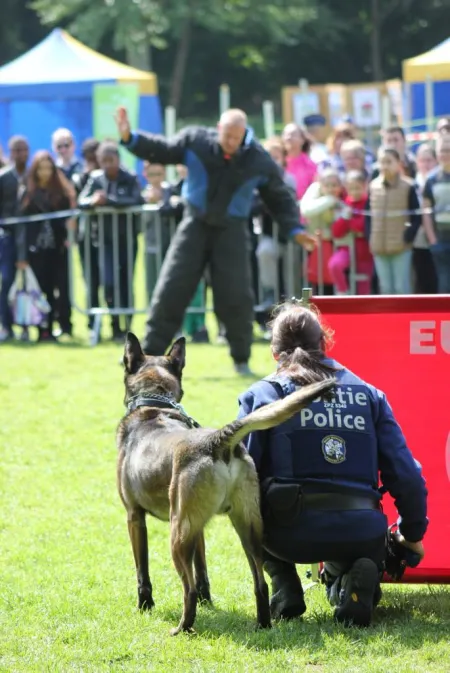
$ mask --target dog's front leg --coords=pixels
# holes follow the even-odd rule
[[[195,580],[198,597],[198,602],[207,602],[212,603],[209,580],[207,572],[206,555],[204,534],[203,532],[199,535],[197,544],[195,549],[194,556]]]
[[[146,523],[144,510],[139,508],[128,511],[128,529],[132,547],[136,567],[138,590],[138,609],[150,610],[154,605],[152,594],[152,587],[149,576],[148,561],[148,544]]]

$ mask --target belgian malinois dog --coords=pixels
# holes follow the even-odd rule
[[[128,332],[124,353],[126,414],[119,425],[117,433],[118,456],[117,475],[119,494],[127,511],[128,527],[137,573],[138,605],[139,609],[150,609],[154,604],[148,566],[148,550],[146,520],[147,513],[163,521],[170,521],[172,558],[184,587],[184,609],[179,625],[171,631],[172,635],[193,630],[197,600],[211,601],[205,554],[204,527],[215,514],[227,513],[240,538],[252,572],[256,598],[258,627],[263,628],[271,626],[267,584],[263,575],[262,546],[263,527],[260,511],[258,476],[253,462],[240,442],[251,432],[268,429],[286,421],[319,395],[331,389],[336,381],[331,380],[307,386],[283,399],[266,406],[217,430],[201,428],[186,413],[180,403],[183,394],[181,381],[185,360],[185,338],[176,340],[167,356],[145,356],[136,335]]]

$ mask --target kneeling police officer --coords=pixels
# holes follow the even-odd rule
[[[331,335],[322,324],[316,311],[294,302],[288,302],[279,308],[272,324],[272,354],[278,365],[277,372],[253,385],[239,399],[240,406],[239,417],[289,394],[300,386],[330,377],[337,378],[336,388],[329,398],[319,398],[293,418],[276,428],[253,433],[247,440],[247,448],[255,463],[261,481],[261,503],[264,522],[265,569],[272,579],[271,611],[274,619],[298,617],[306,611],[302,586],[294,565],[325,561],[323,574],[330,603],[335,606],[335,619],[346,625],[368,626],[381,595],[380,584],[386,554],[387,520],[380,507],[379,477],[385,490],[392,496],[400,516],[398,541],[421,559],[424,554],[422,540],[427,528],[427,493],[420,467],[414,459],[384,394],[326,355]]]

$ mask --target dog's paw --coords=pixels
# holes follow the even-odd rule
[[[170,634],[171,636],[175,636],[181,633],[185,633],[192,636],[197,635],[195,631],[192,627],[183,628],[179,626],[170,630]]]
[[[264,629],[271,629],[272,627],[272,625],[270,621],[266,621],[262,622],[258,622],[256,626],[256,630],[258,631]]]
[[[137,606],[140,611],[149,611],[153,608],[155,604],[151,593],[143,592],[138,594],[138,604]]]
[[[197,588],[197,601],[199,604],[203,604],[207,603],[212,605],[212,600],[209,585],[202,585],[198,587]]]

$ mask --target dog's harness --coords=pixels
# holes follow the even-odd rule
[[[172,398],[168,396],[155,394],[151,395],[145,395],[141,394],[130,398],[127,403],[127,415],[128,415],[137,409],[143,407],[154,407],[164,409],[173,409],[179,413],[187,424],[189,428],[198,428],[202,426],[189,416],[181,404],[177,402]]]

